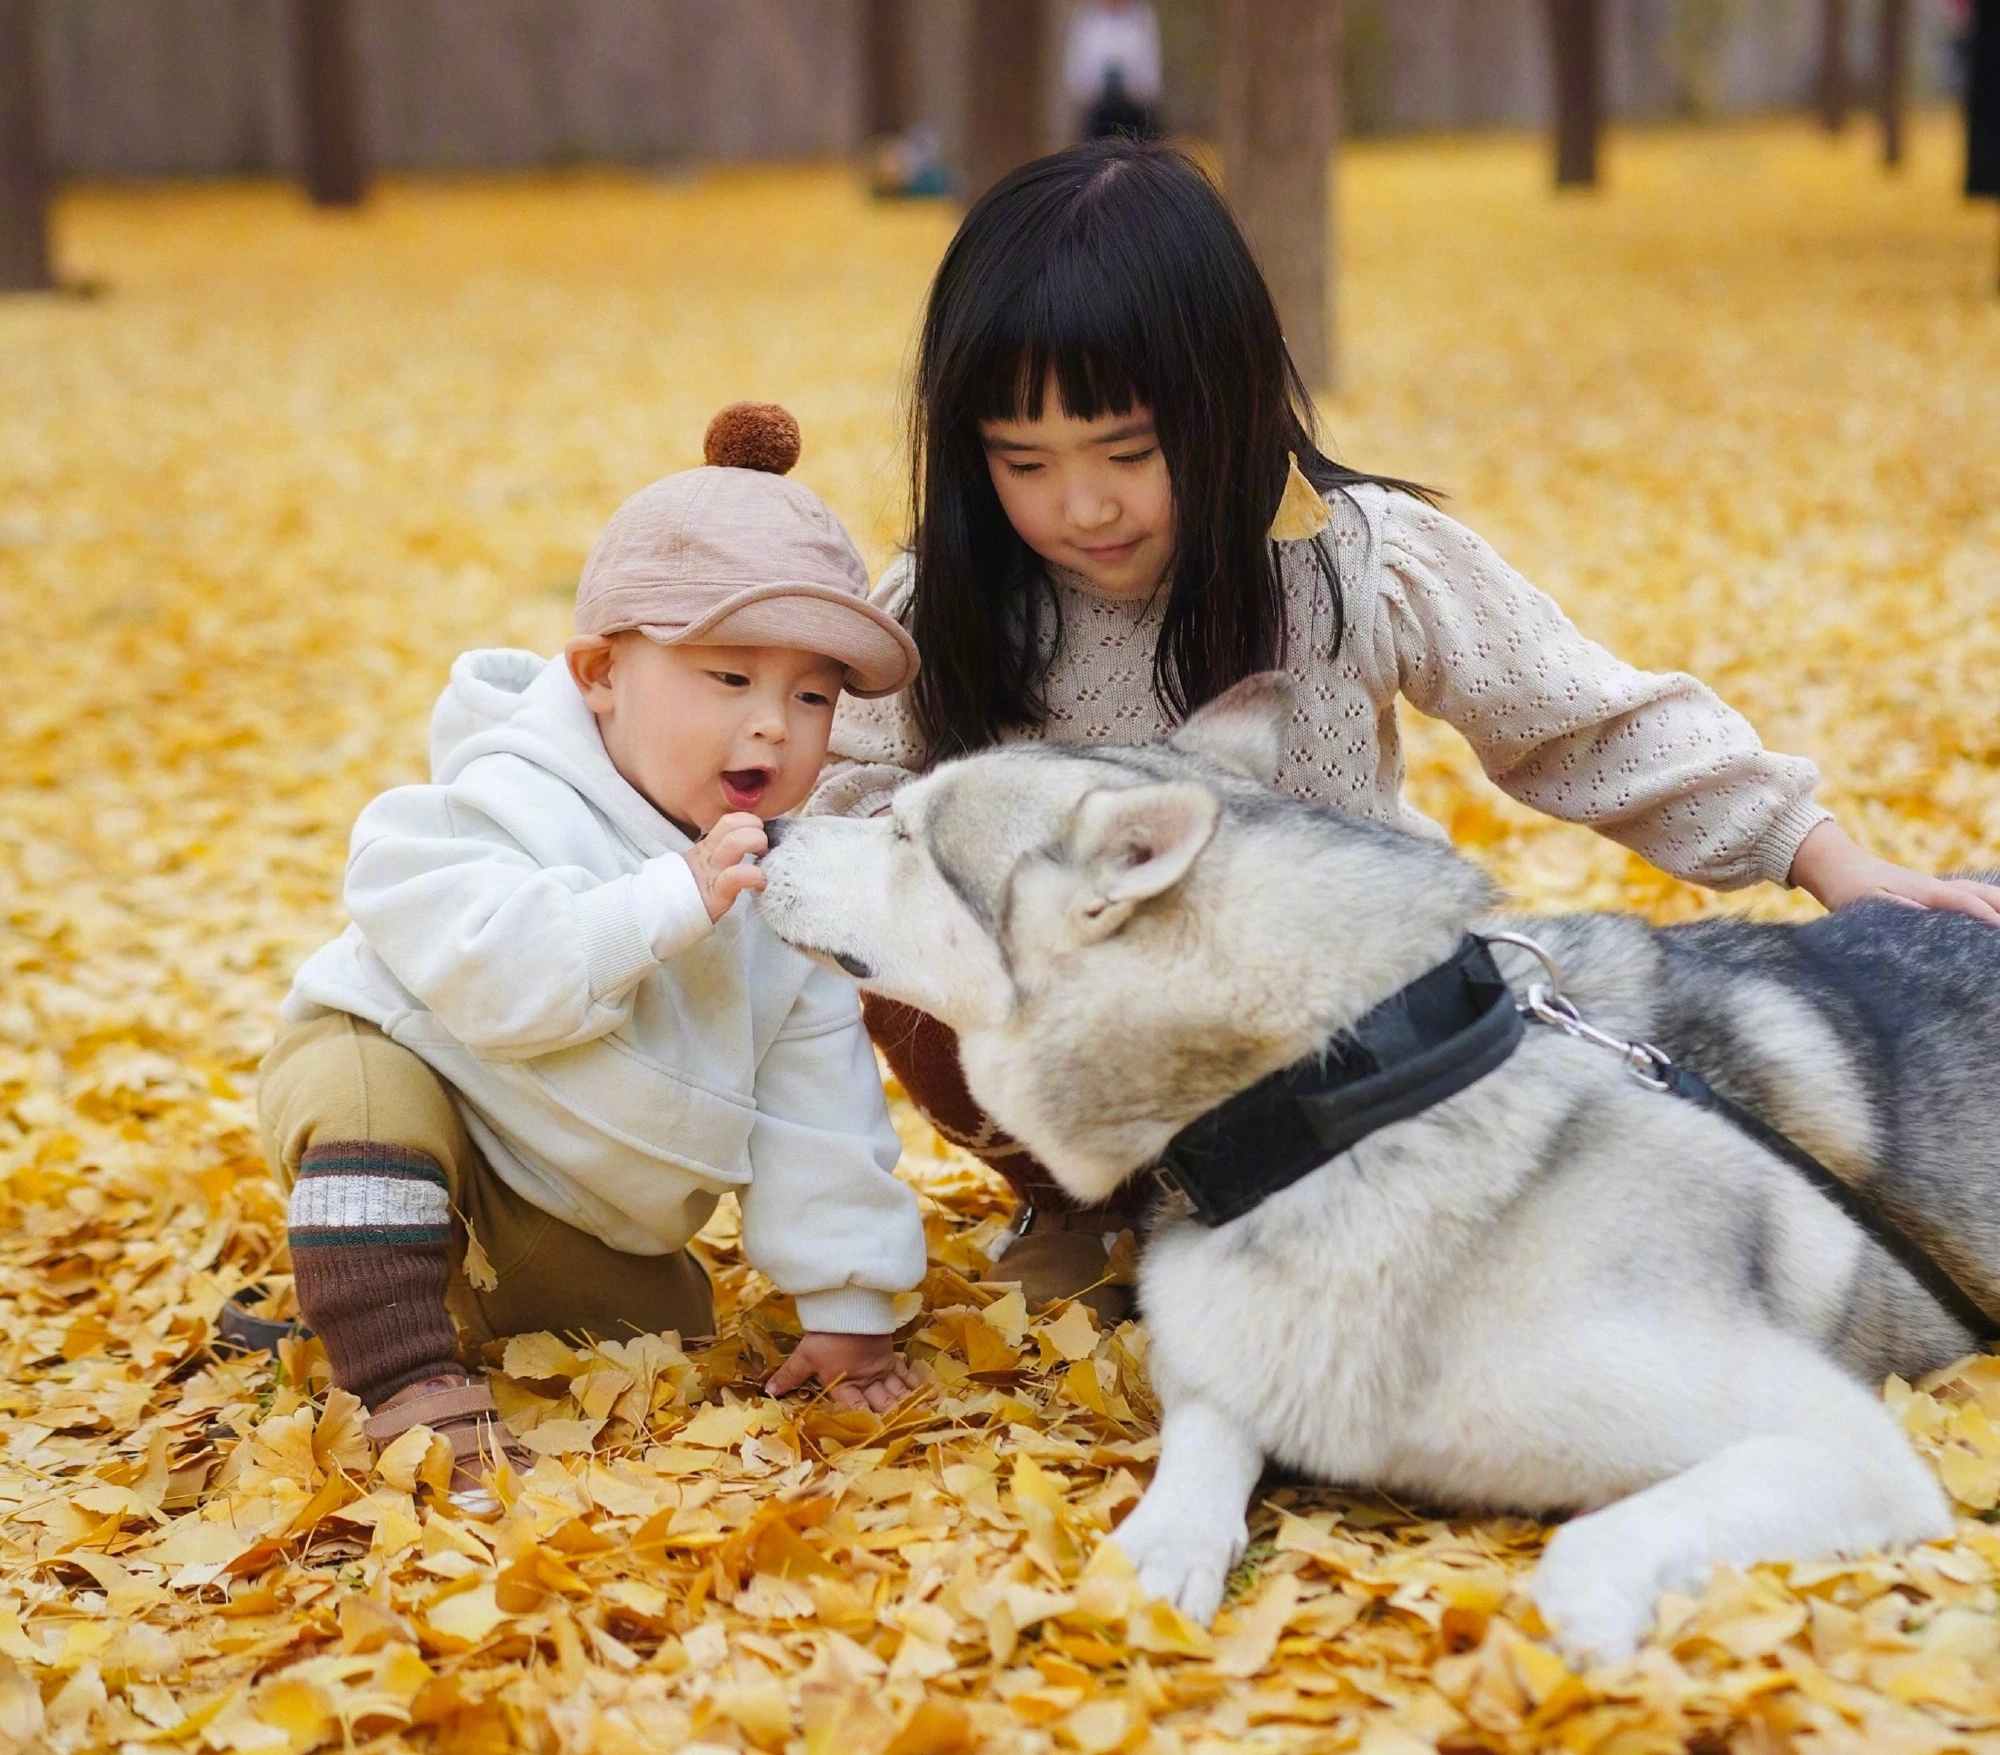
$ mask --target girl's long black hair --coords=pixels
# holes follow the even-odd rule
[[[1019,167],[972,206],[933,280],[920,343],[911,415],[914,589],[907,620],[923,661],[911,698],[931,762],[989,745],[1003,730],[1046,722],[1043,686],[1060,628],[1041,562],[1009,524],[992,484],[978,426],[982,420],[1038,418],[1051,373],[1065,413],[1087,421],[1145,404],[1155,421],[1175,508],[1174,548],[1153,672],[1158,700],[1178,720],[1243,677],[1285,661],[1283,586],[1268,533],[1287,479],[1287,453],[1320,492],[1368,481],[1422,493],[1421,488],[1343,468],[1318,449],[1311,398],[1286,347],[1271,296],[1218,190],[1181,151],[1120,137],[1081,145]],[[1313,545],[1332,600],[1331,658],[1342,638],[1342,594],[1329,543]]]

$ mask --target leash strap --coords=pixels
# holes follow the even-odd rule
[[[1902,1229],[1866,1191],[1846,1182],[1785,1135],[1716,1090],[1692,1070],[1670,1062],[1660,1070],[1666,1091],[1720,1117],[1792,1168],[1836,1206],[1900,1264],[1952,1318],[1984,1344],[2000,1337],[2000,1325],[1952,1278],[1934,1256]]]
[[[1561,991],[1561,972],[1545,948],[1524,934],[1495,933],[1488,942],[1505,942],[1530,953],[1541,963],[1548,980],[1531,984],[1520,1007],[1528,1017],[1575,1039],[1619,1054],[1629,1074],[1646,1089],[1670,1094],[1713,1113],[1793,1169],[1904,1267],[1948,1314],[1983,1344],[2000,1337],[2000,1326],[1926,1248],[1903,1230],[1866,1190],[1844,1181],[1790,1138],[1715,1089],[1694,1070],[1681,1066],[1654,1044],[1628,1040],[1591,1025]]]
[[[1157,1166],[1158,1175],[1185,1196],[1201,1223],[1215,1227],[1241,1216],[1376,1131],[1440,1103],[1501,1066],[1523,1039],[1525,1023],[1486,943],[1468,934],[1451,957],[1373,1009],[1320,1053],[1272,1075],[1197,1119],[1170,1141]]]

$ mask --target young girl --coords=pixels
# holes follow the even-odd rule
[[[1413,486],[1340,467],[1315,445],[1312,408],[1249,250],[1213,186],[1172,149],[1107,140],[1021,167],[971,209],[935,277],[922,336],[913,413],[914,541],[874,594],[913,634],[924,664],[913,686],[893,698],[844,701],[810,811],[870,815],[900,783],[937,761],[1002,740],[1150,742],[1245,674],[1281,666],[1296,680],[1299,705],[1280,784],[1294,795],[1415,830],[1442,833],[1404,803],[1395,696],[1455,726],[1510,795],[1560,818],[1589,824],[1680,878],[1725,889],[1763,880],[1802,886],[1830,908],[1875,893],[2000,921],[2000,889],[1921,876],[1864,853],[1813,800],[1814,765],[1764,750],[1749,724],[1690,676],[1641,673],[1583,637],[1555,605]],[[919,1108],[1007,1177],[1025,1204],[1004,1271],[1038,1301],[1103,1282],[1108,1244],[1132,1213],[1075,1209],[1041,1167],[982,1116],[965,1090],[950,1032],[921,1014],[875,1002],[869,1029]],[[1101,1285],[1090,1296],[1102,1315],[1116,1315],[1122,1295]]]

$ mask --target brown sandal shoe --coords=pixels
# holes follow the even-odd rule
[[[516,1471],[525,1473],[534,1460],[512,1437],[501,1420],[490,1390],[484,1383],[468,1382],[425,1389],[402,1400],[393,1400],[364,1422],[363,1433],[380,1448],[417,1425],[427,1426],[450,1442],[454,1461],[450,1497],[461,1510],[480,1511],[499,1507],[489,1482],[493,1463],[502,1456]]]
[[[1074,1299],[1090,1308],[1101,1326],[1108,1329],[1127,1319],[1133,1312],[1132,1288],[1111,1279],[1110,1249],[1120,1231],[1131,1228],[1129,1221],[1106,1230],[1102,1213],[1034,1210],[1028,1217],[1028,1229],[1016,1235],[983,1277],[992,1282],[1018,1282],[1030,1311],[1062,1299]]]

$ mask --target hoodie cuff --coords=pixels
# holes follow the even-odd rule
[[[1762,836],[1754,849],[1752,862],[1757,876],[1782,887],[1793,887],[1791,870],[1799,848],[1805,839],[1821,822],[1832,820],[1833,813],[1807,796],[1786,807]]]
[[[665,962],[708,935],[714,927],[690,863],[677,852],[649,859],[633,878],[633,898],[641,926],[658,960]]]
[[[592,1002],[623,992],[660,963],[635,908],[635,880],[628,877],[613,880],[581,894],[575,899]]]
[[[828,1291],[796,1295],[795,1303],[801,1324],[806,1331],[861,1334],[892,1334],[897,1327],[891,1294],[866,1288],[848,1287]]]

